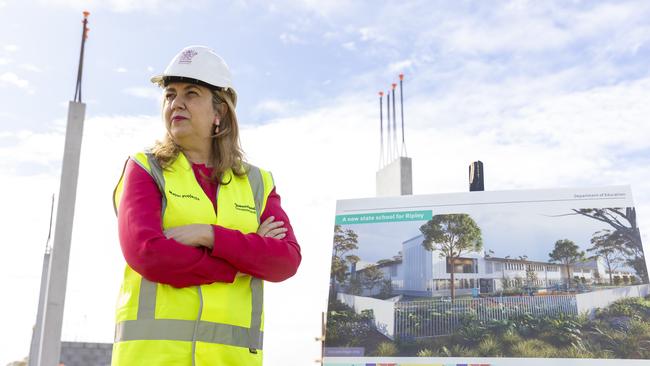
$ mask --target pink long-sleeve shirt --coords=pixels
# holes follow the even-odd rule
[[[268,197],[266,206],[260,218],[260,223],[273,215],[276,221],[282,221],[288,230],[284,239],[275,239],[261,236],[255,233],[245,234],[239,231],[212,224],[214,232],[214,244],[213,248],[187,246],[165,236],[162,229],[161,204],[161,193],[151,176],[141,167],[132,161],[128,161],[125,169],[123,191],[118,211],[118,229],[122,252],[129,266],[144,277],[152,281],[171,285],[175,287],[183,287],[220,282],[232,282],[239,271],[261,279],[273,282],[282,281],[294,275],[301,261],[300,247],[296,239],[287,215],[281,207],[280,197],[274,188]],[[197,181],[215,206],[217,184],[208,180],[212,169],[201,164],[192,164]]]

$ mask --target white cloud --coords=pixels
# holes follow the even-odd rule
[[[19,47],[17,45],[11,44],[6,44],[8,45],[4,45],[3,49],[7,52],[13,52],[17,51]]]
[[[119,0],[110,0],[106,1],[94,0],[39,0],[42,4],[50,6],[65,6],[76,10],[83,9],[90,9],[92,18],[92,12],[106,9],[118,13],[142,12],[157,13],[164,11],[180,11],[187,8],[192,9],[198,8],[206,2],[203,0],[188,2],[172,3],[162,0],[143,0],[139,1]]]
[[[374,27],[361,27],[358,31],[361,41],[368,42],[375,42],[379,43],[388,40],[384,28]]]
[[[610,42],[598,52],[604,57],[609,54],[613,54],[630,53],[635,54],[644,46],[650,43],[650,26],[644,26],[640,25],[632,28],[627,28],[620,32],[615,33],[612,38],[614,39]]]
[[[360,7],[353,2],[342,0],[319,1],[317,0],[283,0],[276,4],[269,5],[269,10],[274,11],[287,11],[294,12],[299,11],[315,15],[319,17],[331,19],[339,16],[353,12]]]
[[[630,24],[640,23],[640,25],[646,24],[646,15],[650,8],[650,4],[642,1],[638,2],[604,2],[595,6],[587,11],[577,13],[572,18],[575,22],[575,29],[582,35],[595,35],[607,32],[616,32],[628,28]]]
[[[21,78],[17,75],[14,73],[10,72],[6,72],[0,75],[0,85],[4,84],[7,85],[12,85],[22,89],[29,90],[29,81],[26,80]]]
[[[9,64],[13,62],[13,60],[8,58],[0,58],[0,65],[5,65]]]
[[[151,66],[147,66],[146,70],[148,71],[146,72],[152,73],[155,69]]]
[[[350,41],[350,42],[343,43],[341,46],[346,49],[350,51],[352,51],[356,50],[356,44],[354,42]]]
[[[283,32],[279,37],[283,44],[305,44],[306,42],[295,34],[291,33]]]
[[[469,18],[447,21],[443,30],[447,35],[443,40],[453,51],[473,53],[488,53],[512,51],[539,51],[557,48],[564,46],[572,39],[571,33],[553,24],[553,19],[529,17],[524,14],[505,14],[495,19]],[[535,42],[530,41],[535,38]]]
[[[510,53],[519,54],[527,52],[558,52],[572,48],[578,50],[588,42],[598,46],[601,50],[610,47],[620,47],[620,40],[627,45],[637,43],[645,33],[633,29],[647,26],[646,21],[650,8],[650,4],[636,1],[595,3],[590,6],[570,5],[560,2],[519,2],[513,1],[496,8],[490,5],[479,6],[474,9],[444,9],[432,20],[438,25],[418,34],[417,44],[430,46],[442,44],[446,53],[489,54]],[[421,19],[413,19],[414,26],[404,25],[408,33],[416,29],[423,30]],[[400,32],[396,23],[389,21],[384,23],[390,32]],[[633,40],[627,38],[631,32]]]
[[[413,60],[407,59],[406,60],[398,61],[389,64],[388,67],[388,71],[393,74],[398,73],[402,73],[406,70],[412,68],[414,64]]]
[[[268,99],[260,102],[253,108],[253,114],[260,116],[270,116],[268,115],[276,116],[285,114],[294,111],[297,106],[297,102],[292,100],[286,100]]]
[[[338,32],[330,31],[328,31],[322,34],[322,38],[325,40],[331,40],[339,38],[342,35]]]
[[[123,90],[123,92],[129,95],[141,98],[149,99],[157,101],[161,101],[161,93],[160,89],[151,87],[131,87]]]
[[[31,64],[20,64],[19,67],[21,69],[33,72],[37,72],[39,73],[43,71],[42,69],[35,65]]]
[[[60,159],[61,149],[63,145],[63,137],[59,131],[55,131],[47,133],[36,133],[26,130],[22,130],[15,132],[5,132],[4,140],[14,142],[7,146],[0,146],[0,166],[6,171],[20,169],[22,164],[36,163],[45,167],[56,165]],[[16,151],[22,152],[17,155]]]
[[[126,73],[128,70],[126,68],[122,67],[119,67],[115,69],[115,72],[120,73]]]

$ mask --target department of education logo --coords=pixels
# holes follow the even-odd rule
[[[256,214],[256,210],[255,207],[248,205],[244,205],[236,203],[234,203],[235,209],[238,210],[250,213]]]
[[[193,57],[197,55],[198,53],[197,51],[193,50],[189,49],[191,50],[187,50],[182,53],[179,60],[179,64],[187,64],[191,63]]]

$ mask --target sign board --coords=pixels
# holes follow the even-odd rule
[[[483,192],[341,200],[337,202],[324,355],[324,364],[328,366],[407,365],[487,365],[494,366],[558,364],[560,358],[563,365],[646,365],[650,356],[650,283],[634,206],[629,185],[597,188]]]

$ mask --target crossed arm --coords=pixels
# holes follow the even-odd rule
[[[129,160],[125,171],[124,188],[118,211],[118,225],[121,247],[127,263],[145,278],[177,287],[184,287],[215,282],[232,282],[238,271],[264,280],[277,282],[289,278],[296,272],[301,259],[300,249],[286,214],[280,206],[280,198],[274,191],[268,196],[265,210],[261,216],[262,223],[257,233],[245,234],[238,231],[215,225],[190,225],[177,228],[164,232],[161,226],[161,194],[155,183],[146,171]],[[209,193],[207,197],[215,197]]]

